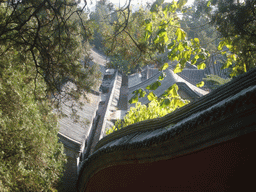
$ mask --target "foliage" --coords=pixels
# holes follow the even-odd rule
[[[95,74],[95,69],[89,65],[90,58],[85,59],[85,63],[81,64],[81,60],[88,49],[86,47],[87,41],[92,35],[86,15],[81,9],[77,9],[77,3],[72,0],[40,0],[36,1],[30,0],[23,0],[21,1],[10,1],[0,2],[0,147],[0,191],[46,191],[55,190],[58,182],[63,170],[63,165],[66,160],[63,150],[63,145],[58,142],[57,116],[52,113],[53,107],[57,107],[61,100],[60,95],[64,97],[70,97],[76,100],[94,85],[99,74]],[[64,92],[61,88],[66,81],[72,81],[76,86],[76,91]],[[52,106],[54,100],[56,105]]]
[[[226,62],[221,69],[232,67],[231,77],[245,72],[249,69],[255,66],[255,23],[255,1],[248,0],[243,3],[234,3],[234,1],[228,0],[223,1],[217,0],[212,0],[208,1],[197,1],[197,6],[192,10],[197,18],[205,19],[206,22],[210,22],[215,25],[222,36],[221,40],[217,46],[213,38],[217,37],[217,32],[211,27],[213,34],[212,39],[202,38],[206,41],[209,40],[215,43],[209,44],[207,47],[217,54],[221,53],[226,56]],[[205,61],[210,55],[205,49],[200,47],[199,38],[195,37],[188,42],[185,31],[182,30],[178,22],[176,22],[177,18],[176,11],[181,10],[182,12],[189,11],[182,8],[186,1],[181,1],[163,4],[164,0],[157,0],[151,7],[150,11],[144,23],[144,47],[143,51],[139,50],[142,54],[153,53],[158,54],[167,51],[169,60],[173,61],[177,59],[178,63],[174,71],[176,73],[181,72],[189,61],[192,65],[197,64],[197,69],[204,69],[206,66]],[[148,109],[152,109],[153,105],[158,112],[158,101],[165,98],[157,98],[152,91],[148,93],[142,89],[135,91],[130,103],[137,103],[139,98],[146,95],[151,102],[148,106],[137,104],[135,109],[131,109],[128,115],[125,117],[124,122],[118,121],[114,127],[109,132],[116,130],[128,125],[151,117],[157,116],[156,114],[152,115]],[[205,80],[221,84],[230,80],[224,80],[215,76],[208,76]],[[157,89],[161,84],[162,76],[158,80],[150,85],[145,89],[153,90]],[[197,31],[200,36],[205,37],[205,33]],[[204,85],[203,81],[197,84],[199,88]],[[125,31],[127,25],[121,29]],[[167,27],[173,27],[172,31]],[[199,16],[205,13],[204,17]],[[168,104],[170,101],[165,100]]]
[[[179,10],[184,11],[183,7],[186,1],[173,1],[172,3],[168,3],[161,5],[161,1],[157,1],[158,3],[151,13],[151,17],[150,21],[146,23],[145,32],[145,38],[149,44],[152,42],[153,46],[158,52],[163,53],[167,48],[168,58],[171,61],[178,61],[178,62],[174,70],[175,74],[181,72],[185,67],[187,63],[196,64],[197,60],[201,58],[201,62],[197,64],[198,69],[204,69],[205,65],[204,61],[209,57],[209,53],[204,49],[200,47],[199,39],[197,38],[192,39],[188,40],[186,32],[182,30],[178,22],[177,11]],[[150,26],[156,26],[154,27]]]
[[[44,90],[46,87],[42,77],[38,77],[37,82],[38,89],[34,90],[34,75],[36,72],[34,68],[30,66],[28,62],[24,61],[27,65],[23,64],[19,64],[22,55],[14,49],[10,48],[6,54],[8,57],[0,59],[1,64],[5,63],[5,69],[2,68],[0,72],[0,160],[0,191],[46,191],[56,189],[58,182],[63,170],[63,166],[66,161],[65,155],[63,153],[63,145],[58,143],[57,132],[58,132],[57,125],[56,116],[51,112],[51,108],[48,101],[44,96]],[[35,100],[34,97],[35,91],[39,99]]]
[[[135,107],[131,107],[128,113],[124,118],[124,120],[117,120],[114,126],[108,130],[106,132],[107,135],[115,131],[132,124],[142,121],[150,119],[152,119],[165,116],[167,114],[172,112],[178,108],[179,108],[189,103],[189,102],[190,101],[181,99],[181,98],[178,93],[178,85],[174,84],[166,90],[162,97],[158,97],[152,92],[150,92],[147,96],[147,97],[149,101],[148,105],[143,105],[139,102],[136,102],[136,106]]]
[[[143,26],[144,30],[144,35],[141,41],[144,45],[144,50],[140,53],[152,55],[167,52],[168,59],[172,61],[176,60],[179,61],[174,70],[175,74],[180,72],[185,68],[187,61],[194,65],[199,58],[202,61],[197,65],[198,69],[203,69],[206,67],[204,60],[209,57],[209,53],[204,49],[200,47],[199,40],[198,38],[187,40],[185,31],[182,30],[178,22],[177,11],[182,9],[186,1],[181,1],[163,4],[163,0],[157,0],[151,7],[150,11],[147,16],[148,18],[144,20]],[[107,134],[126,126],[143,120],[150,119],[163,116],[188,103],[188,102],[181,99],[177,92],[178,88],[176,84],[166,90],[162,97],[158,97],[152,92],[160,86],[165,75],[164,70],[168,68],[168,63],[163,64],[159,63],[162,73],[157,81],[146,87],[148,92],[142,89],[137,90],[133,92],[134,95],[129,102],[132,103],[137,103],[135,108],[131,108],[128,114],[124,117],[124,121],[118,120],[115,125],[115,126],[108,130]],[[138,104],[139,98],[144,97],[146,96],[150,102],[148,106],[144,105]]]
[[[68,93],[76,99],[78,95],[82,95],[86,89],[88,92],[94,82],[94,78],[87,78],[90,75],[89,70],[82,70],[83,67],[89,67],[88,63],[81,65],[80,59],[81,60],[86,51],[85,46],[87,41],[92,35],[87,22],[87,18],[84,12],[77,8],[77,4],[72,0],[59,0],[55,1],[51,0],[41,0],[37,1],[28,0],[24,1],[10,1],[0,4],[0,43],[5,46],[0,48],[0,55],[4,56],[8,50],[14,47],[18,51],[22,52],[25,59],[28,55],[34,61],[33,65],[36,70],[35,77],[35,82],[38,76],[44,77],[43,78],[46,83],[48,94],[61,93],[61,86],[68,80],[72,80],[72,82],[76,84],[77,90],[77,95]],[[1,67],[5,67],[2,63]]]
[[[107,23],[109,23],[111,18],[107,17],[107,15],[109,15],[112,8],[112,4],[111,3],[107,3],[107,1],[97,1],[96,4],[95,11],[91,13],[90,14],[90,20],[93,21],[93,26],[94,30],[93,39],[89,42],[91,43],[99,50],[104,51],[103,39],[104,33],[110,31],[108,30],[112,30],[110,25]]]
[[[201,11],[202,7],[200,7],[203,2],[205,2],[205,0],[195,0],[193,4],[189,7],[186,7],[186,11],[183,14],[182,18],[180,22],[181,24],[181,28],[185,31],[186,31],[188,39],[192,39],[197,38],[200,40],[200,46],[209,51],[211,56],[207,59],[205,61],[206,67],[207,65],[206,69],[207,71],[210,67],[217,68],[215,67],[220,67],[219,63],[220,64],[226,61],[226,57],[222,55],[218,49],[217,48],[220,41],[220,34],[217,30],[215,26],[211,25],[210,20],[211,19],[209,15],[203,11]],[[224,76],[224,73],[228,71],[226,70],[219,72],[222,74],[217,74]],[[197,65],[203,60],[199,59],[196,64]],[[204,10],[208,8],[207,5],[204,9]],[[218,64],[218,66],[213,65]]]
[[[180,27],[178,20],[177,11],[182,9],[186,1],[174,1],[171,3],[165,3],[159,0],[151,5],[150,10],[141,8],[133,14],[130,9],[130,0],[126,8],[113,11],[103,18],[104,23],[108,23],[108,27],[101,28],[101,33],[105,48],[105,52],[111,59],[111,61],[107,67],[116,68],[127,74],[128,73],[134,72],[142,66],[149,64],[154,64],[159,67],[169,59],[172,61],[177,60],[178,62],[175,72],[180,72],[191,59],[191,55],[195,55],[194,60],[190,63],[195,64],[198,58],[202,59],[200,64],[201,68],[204,67],[203,60],[207,58],[208,54],[206,50],[199,47],[199,42],[198,38],[190,40],[190,41],[186,39],[186,34]]]
[[[206,78],[203,78],[203,80],[207,81],[212,83],[211,88],[217,88],[217,87],[226,83],[230,81],[231,79],[229,78],[225,79],[220,77],[217,75],[210,74],[209,76],[208,74]]]
[[[219,35],[219,34],[215,27],[210,24],[210,17],[206,14],[203,12],[198,13],[198,7],[201,3],[205,1],[206,0],[195,0],[193,4],[190,7],[186,8],[186,10],[183,14],[182,18],[180,22],[181,23],[181,27],[187,33],[187,37],[190,39],[198,38],[200,41],[200,45],[211,53],[212,53],[216,52],[219,41],[218,39]]]
[[[221,42],[219,44],[218,48],[221,52],[227,56],[227,62],[223,65],[223,69],[228,68],[232,68],[231,77],[244,73],[249,69],[255,67],[256,50],[255,29],[255,21],[256,1],[246,0],[242,3],[236,3],[236,1],[224,0],[212,0],[200,5],[203,7],[209,7],[206,9],[211,16],[211,20],[212,24],[217,26],[217,30],[220,32],[223,37]]]
[[[130,99],[129,103],[136,103],[135,107],[131,107],[128,113],[124,118],[124,120],[118,120],[115,122],[115,126],[106,131],[106,134],[109,134],[115,131],[132,124],[142,121],[155,118],[162,117],[189,103],[189,100],[184,100],[179,96],[178,91],[178,87],[175,83],[170,87],[159,97],[154,94],[153,90],[155,90],[161,85],[161,81],[164,79],[165,75],[164,69],[165,71],[169,67],[166,62],[159,70],[162,72],[157,81],[147,86],[146,90],[140,89],[133,91],[134,96]],[[139,98],[145,97],[146,95],[149,102],[147,105],[143,105],[139,102]]]
[[[145,42],[143,39],[143,26],[144,20],[148,13],[141,9],[134,13],[129,14],[129,10],[125,10],[124,14],[121,12],[117,12],[113,17],[111,25],[112,29],[107,32],[103,30],[104,36],[103,34],[104,40],[105,52],[111,59],[110,63],[108,63],[108,67],[112,68],[116,68],[123,72],[123,73],[127,74],[131,72],[135,72],[138,68],[145,65],[145,63],[153,63],[148,59],[150,58],[146,56],[142,53],[145,51]],[[127,25],[123,32],[117,35],[116,31],[122,29],[119,29],[121,24],[126,22],[125,19],[129,16],[130,18],[125,25]]]

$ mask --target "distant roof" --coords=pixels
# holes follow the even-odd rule
[[[129,88],[135,86],[143,81],[145,81],[145,80],[150,78],[159,73],[159,70],[153,66],[148,66],[148,65],[144,67],[143,67],[139,73],[135,73],[128,76],[128,86]]]
[[[203,82],[203,78],[207,77],[205,76],[206,74],[205,70],[191,69],[183,69],[183,71],[179,73],[176,74],[178,75],[183,78],[183,79],[196,86],[196,84],[201,82],[202,80]]]
[[[134,73],[136,74],[129,75],[128,80],[128,86],[129,88],[134,86],[140,83],[141,83],[141,74],[139,73]]]
[[[166,76],[162,82],[161,80],[161,86],[157,88],[157,89],[153,91],[155,95],[159,96],[163,94],[169,87],[176,83],[183,83],[187,85],[198,97],[208,94],[208,91],[203,90],[190,83],[179,76],[172,71],[172,69],[167,69],[166,71],[165,69]],[[153,83],[158,80],[158,78],[161,73],[159,72],[155,74],[155,75],[148,79],[134,86],[129,88],[128,100],[130,100],[131,99],[133,95],[132,92],[138,89],[142,88],[144,89],[149,85]],[[145,104],[149,102],[147,98],[146,97],[144,98],[140,98],[139,101],[140,102],[143,104]],[[134,105],[130,105],[130,107],[135,105],[133,104]]]
[[[108,61],[107,57],[102,53],[98,50],[94,48],[90,50],[91,55],[93,60],[91,61],[94,63],[98,64],[100,68],[100,70],[102,74],[102,76],[105,72],[105,68],[106,64]]]
[[[60,129],[59,132],[59,136],[67,142],[63,144],[65,145],[79,151],[81,146],[85,141],[88,135],[91,128],[91,124],[98,106],[98,104],[100,100],[100,96],[96,94],[91,93],[87,93],[87,96],[89,100],[89,102],[85,99],[81,100],[84,105],[81,109],[78,107],[74,107],[75,110],[77,110],[77,115],[81,116],[80,117],[79,122],[74,122],[74,121],[70,116],[72,112],[72,109],[68,106],[74,105],[78,105],[76,104],[78,103],[71,99],[69,100],[64,101],[61,105],[62,110],[64,114],[68,115],[68,117],[64,117],[60,119],[59,120]],[[68,82],[65,87],[72,87],[75,85],[70,82]]]

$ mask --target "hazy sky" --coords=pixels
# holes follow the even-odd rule
[[[120,3],[120,5],[121,7],[128,3],[128,1],[126,0],[108,0],[114,4],[119,5],[119,1]],[[153,2],[156,0],[132,0],[131,4],[133,4],[134,5],[143,3],[144,5],[147,2]],[[95,6],[96,2],[96,0],[87,0],[87,3],[90,9],[91,9]],[[195,1],[193,0],[188,0],[188,3],[185,5],[189,5],[193,3]],[[165,0],[165,2],[171,2],[174,0]]]
[[[140,3],[145,3],[149,1],[153,2],[156,0],[132,0],[133,5],[134,4],[138,3],[142,4]],[[125,0],[120,0],[120,5],[122,5],[120,6],[125,5],[126,2],[129,2]],[[115,4],[119,4],[119,0],[111,0],[109,1]],[[195,0],[188,0],[188,4],[190,4]],[[165,0],[165,2],[170,2],[173,0]]]

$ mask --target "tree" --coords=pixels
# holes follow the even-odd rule
[[[93,38],[91,41],[92,44],[99,50],[104,51],[103,38],[103,34],[112,30],[110,25],[109,24],[111,17],[108,16],[113,8],[113,6],[111,3],[107,3],[107,1],[97,1],[96,4],[95,11],[90,14],[90,20],[93,21],[94,25],[94,33]]]
[[[82,9],[78,9],[76,1],[70,0],[56,0],[58,1],[46,0],[35,1],[29,0],[23,1],[8,1],[5,3],[1,3],[0,18],[0,42],[3,46],[0,51],[0,55],[3,57],[9,49],[14,48],[21,53],[23,57],[31,56],[36,71],[34,79],[37,81],[38,75],[42,76],[47,85],[47,93],[55,95],[57,93],[59,96],[61,92],[61,87],[69,78],[76,86],[78,95],[81,95],[85,90],[89,91],[94,82],[94,78],[88,78],[89,76],[93,77],[92,72],[88,63],[81,65],[80,61],[87,50],[85,47],[88,40],[92,35],[91,29],[88,27],[90,26],[86,20],[86,16]],[[69,95],[77,99],[77,95],[71,94]],[[1,64],[2,68],[6,67]]]
[[[206,78],[203,78],[203,80],[210,82],[210,83],[209,87],[213,89],[214,89],[220,86],[221,85],[222,85],[230,81],[231,79],[232,78],[228,78],[226,79],[222,78],[217,75],[210,74],[209,76],[208,74]]]
[[[198,6],[203,2],[201,1],[206,2],[203,0],[195,0],[193,4],[189,7],[187,7],[185,12],[183,13],[182,18],[180,21],[182,29],[187,33],[188,40],[189,39],[199,38],[200,41],[200,45],[211,53],[215,53],[217,50],[218,45],[219,41],[218,39],[220,35],[214,26],[210,24],[210,16],[203,12],[198,13]]]
[[[255,1],[248,0],[241,4],[238,0],[235,4],[233,0],[227,0],[223,1],[217,0],[210,0],[208,1],[200,1],[197,6],[196,13],[204,12],[213,25],[217,25],[217,29],[223,37],[217,48],[227,59],[222,69],[232,67],[231,77],[245,72],[249,69],[255,66],[255,23]],[[157,0],[151,7],[150,13],[151,17],[145,20],[145,33],[146,49],[145,53],[149,53],[149,50],[154,47],[158,53],[164,52],[164,47],[168,49],[167,53],[168,59],[172,61],[177,60],[178,62],[174,71],[176,73],[181,72],[189,61],[192,65],[197,64],[197,69],[204,69],[206,66],[205,62],[210,54],[205,49],[200,47],[199,40],[197,37],[188,41],[186,37],[186,33],[180,28],[179,24],[174,25],[175,27],[175,36],[171,39],[171,43],[167,43],[169,39],[167,27],[169,23],[172,23],[173,19],[165,20],[169,15],[178,11],[178,10],[187,11],[181,8],[187,2],[182,0],[163,5],[163,0]],[[136,122],[144,119],[150,111],[146,111],[151,107],[150,102],[148,106],[137,105],[135,109],[130,110],[124,122],[118,121],[116,125],[109,131],[111,132],[121,128],[127,124]],[[152,98],[152,92],[150,91],[147,94],[144,90],[141,89],[134,91],[134,95],[130,102],[138,102],[138,98],[147,96]],[[128,27],[129,15],[128,16],[117,29],[114,34],[118,35]],[[155,89],[161,85],[160,79],[164,78],[164,74],[159,77],[159,80],[149,86],[149,90],[155,90]],[[216,77],[208,77],[207,80],[221,81]],[[152,27],[157,18],[158,23],[155,29]],[[200,82],[197,86],[203,86],[204,82]],[[158,114],[158,110],[154,110],[157,112],[153,116]],[[156,99],[159,101],[160,97]],[[169,99],[169,104],[171,103]]]
[[[77,2],[70,0],[24,0],[20,1],[7,0],[0,2],[0,191],[46,191],[55,190],[62,174],[64,164],[66,160],[63,150],[63,145],[58,142],[58,137],[57,116],[53,112],[61,101],[62,97],[70,97],[76,100],[92,87],[99,75],[94,72],[96,67],[88,65],[89,60],[85,58],[85,63],[81,64],[80,60],[83,59],[86,48],[86,43],[92,34],[86,15],[82,10],[77,8]],[[76,91],[64,92],[61,86],[67,81],[72,81],[76,87]]]
[[[199,8],[202,10],[206,10],[211,17],[211,23],[216,26],[218,31],[220,32],[223,37],[221,42],[219,44],[218,49],[222,51],[222,54],[225,54],[227,56],[227,60],[223,67],[224,68],[231,68],[232,70],[231,75],[232,77],[246,72],[249,69],[255,67],[256,42],[255,23],[256,2],[251,0],[246,0],[240,3],[240,1],[226,0],[222,1],[218,0],[212,0],[201,4]],[[204,8],[208,6],[208,8],[204,9]]]
[[[140,49],[138,41],[134,41],[140,54],[147,55],[151,58],[152,53],[158,55],[166,52],[168,59],[172,61],[177,60],[178,62],[174,71],[176,73],[181,72],[188,62],[195,64],[200,57],[201,61],[198,65],[198,69],[204,69],[205,65],[204,61],[209,55],[207,51],[200,47],[199,40],[198,38],[187,40],[185,32],[180,27],[177,16],[177,11],[182,9],[186,1],[182,1],[163,4],[163,0],[158,0],[152,4],[150,11],[143,23],[144,35],[140,42],[143,42],[144,48],[143,50]],[[147,87],[147,91],[140,89],[133,92],[134,95],[129,102],[132,103],[137,103],[136,108],[131,108],[128,114],[124,117],[124,121],[118,120],[113,128],[107,131],[108,134],[116,130],[136,122],[163,116],[188,103],[188,102],[181,99],[177,92],[178,88],[176,84],[166,90],[165,94],[158,98],[152,91],[156,89],[161,85],[161,82],[165,76],[164,70],[168,68],[168,63],[159,63],[161,74],[158,80]],[[142,105],[138,103],[138,99],[147,96],[150,103],[147,105]],[[129,22],[127,21],[125,26],[117,35],[128,28],[129,28]]]
[[[29,65],[28,61],[25,61],[26,65],[20,64],[20,54],[14,49],[10,48],[6,53],[6,58],[1,57],[0,62],[5,64],[5,68],[0,70],[0,159],[0,191],[46,191],[56,189],[59,180],[62,174],[63,166],[66,161],[65,155],[63,153],[63,145],[58,143],[57,132],[57,117],[52,112],[51,104],[44,98],[44,88],[46,88],[45,82],[43,81],[42,77],[38,77],[37,82],[37,88],[36,93],[38,100],[34,98],[34,80],[35,69]]]

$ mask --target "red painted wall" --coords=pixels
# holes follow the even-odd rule
[[[256,168],[256,132],[254,132],[204,149],[193,153],[176,158],[152,163],[142,164],[134,164],[115,166],[104,169],[92,177],[89,182],[87,190],[91,192],[114,191],[122,192],[125,191],[144,191],[148,192],[165,191],[211,191],[215,192],[220,191],[252,191],[256,190],[256,182],[255,178]]]

